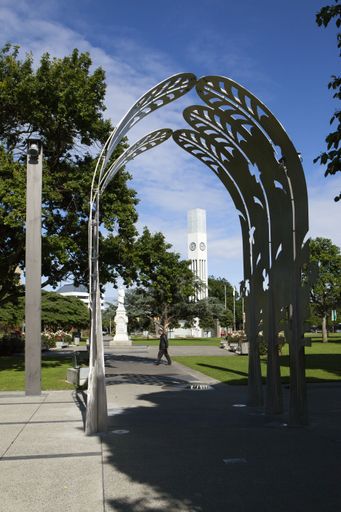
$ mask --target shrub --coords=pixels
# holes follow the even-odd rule
[[[56,347],[56,342],[62,341],[68,344],[72,342],[72,336],[64,331],[63,330],[59,330],[55,332],[50,331],[45,329],[41,336],[42,340],[42,348],[43,348],[47,349]]]
[[[264,340],[263,332],[261,331],[258,336],[259,350],[260,355],[267,355],[268,347],[268,345],[265,339]],[[286,342],[285,338],[284,331],[280,331],[278,334],[278,351],[280,355],[282,352],[283,346],[284,346]]]
[[[240,343],[244,341],[247,341],[246,338],[245,332],[243,331],[232,331],[227,334],[226,339],[228,343],[229,344]]]
[[[10,333],[12,334],[4,335],[0,340],[0,355],[11,355],[17,353],[23,353],[25,349],[25,342],[24,337],[20,334],[14,333]]]
[[[42,350],[47,350],[56,346],[56,342],[54,338],[49,336],[46,336],[46,334],[42,334],[41,339],[42,346]]]

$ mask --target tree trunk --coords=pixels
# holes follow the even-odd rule
[[[327,319],[326,315],[324,315],[322,321],[322,340],[324,343],[328,342],[327,324]]]

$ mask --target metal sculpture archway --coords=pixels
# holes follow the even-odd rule
[[[89,224],[89,249],[91,314],[90,368],[86,426],[87,435],[106,429],[107,414],[99,289],[98,261],[99,211],[101,194],[120,168],[139,154],[162,143],[171,136],[178,145],[207,165],[221,181],[230,195],[239,214],[243,241],[244,277],[241,287],[246,307],[246,331],[249,343],[248,404],[261,406],[263,398],[259,351],[259,334],[261,330],[268,346],[265,410],[270,414],[282,413],[282,400],[278,346],[280,331],[284,329],[290,348],[290,395],[289,420],[291,424],[306,424],[308,420],[305,380],[303,324],[308,301],[308,284],[302,282],[302,269],[308,260],[308,244],[305,240],[308,230],[308,203],[304,173],[298,153],[282,126],[266,106],[246,89],[229,78],[217,76],[207,76],[197,80],[193,74],[179,74],[165,80],[149,91],[137,101],[111,134],[102,151],[94,175],[91,192]],[[184,110],[184,117],[191,129],[176,130],[162,129],[147,135],[124,152],[118,160],[110,164],[112,153],[131,127],[148,114],[188,92],[193,86],[204,105],[194,105]]]

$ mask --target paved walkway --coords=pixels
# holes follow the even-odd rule
[[[334,512],[341,507],[341,469],[341,387],[338,383],[309,386],[310,427],[291,429],[284,426],[285,418],[267,418],[261,409],[245,407],[246,387],[221,385],[178,364],[153,366],[154,353],[107,354],[107,388],[110,425],[108,432],[99,436],[86,437],[83,432],[82,409],[82,395],[68,391],[45,392],[39,397],[25,397],[23,393],[0,393],[0,510],[18,512],[66,512],[156,512],[226,512],[297,512],[307,510],[314,512]],[[284,388],[286,402],[288,391]]]

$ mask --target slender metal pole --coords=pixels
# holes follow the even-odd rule
[[[41,395],[41,213],[42,191],[42,146],[39,140],[35,140],[31,139],[28,144],[27,167],[26,224],[26,246],[25,265],[26,269],[25,282],[25,391],[26,395]]]
[[[236,314],[235,297],[235,288],[233,285],[233,330],[236,331]]]
[[[242,297],[242,326],[244,333],[245,331],[245,314],[244,301],[244,297]]]

